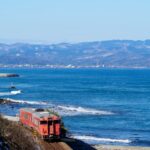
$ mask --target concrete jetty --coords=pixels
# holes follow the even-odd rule
[[[19,77],[19,75],[18,74],[14,74],[4,73],[0,73],[0,78],[13,77]]]

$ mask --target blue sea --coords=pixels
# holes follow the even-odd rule
[[[71,69],[0,69],[0,73],[16,73],[21,76],[18,78],[0,78],[0,98],[6,98],[19,102],[18,104],[2,105],[0,107],[0,113],[11,115],[16,115],[21,107],[34,107],[51,108],[58,112],[62,117],[66,127],[69,131],[69,135],[75,138],[80,139],[91,144],[105,144],[122,145],[145,146],[150,146],[150,70],[143,69]],[[8,88],[13,84],[18,89],[12,89]]]

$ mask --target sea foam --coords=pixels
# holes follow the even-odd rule
[[[51,109],[56,112],[57,112],[62,116],[69,116],[84,115],[113,115],[114,113],[110,111],[99,110],[90,108],[86,108],[78,106],[62,105],[58,105],[50,103],[43,101],[35,101],[21,100],[17,100],[9,98],[5,99],[10,101],[22,104],[38,105],[45,105],[44,107],[50,108]]]
[[[106,138],[102,138],[91,136],[86,136],[74,135],[76,136],[71,136],[74,138],[85,141],[90,142],[101,142],[116,143],[131,143],[132,141],[128,139],[116,139]]]
[[[9,100],[9,101],[23,104],[27,104],[38,105],[46,105],[48,103],[44,102],[38,101],[40,102],[35,101],[31,101],[21,100],[17,100],[8,98],[5,100]]]
[[[55,109],[61,114],[64,115],[74,116],[75,115],[113,115],[114,113],[110,111],[97,110],[97,109],[86,108],[73,106],[67,106],[59,105],[58,107],[57,105]]]
[[[16,95],[21,93],[21,90],[15,90],[17,91],[5,92],[0,92],[0,96],[5,96]]]

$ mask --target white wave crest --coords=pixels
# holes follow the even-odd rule
[[[48,105],[46,104],[48,103],[44,102],[39,101],[41,102],[34,101],[30,101],[22,100],[17,100],[8,98],[5,100],[9,100],[9,101],[23,104],[30,104],[35,105],[33,104],[38,105]]]
[[[11,91],[10,93],[14,95],[22,93],[21,92],[21,90],[16,90],[18,91]]]
[[[114,113],[110,111],[96,110],[97,109],[86,108],[73,106],[57,105],[53,104],[43,101],[31,101],[23,100],[19,100],[8,98],[5,100],[10,100],[8,101],[24,104],[39,105],[44,105],[48,107],[52,110],[59,113],[62,116],[69,116],[84,115],[113,115]]]
[[[99,142],[103,142],[116,143],[131,143],[132,141],[128,139],[118,139],[104,138],[100,138],[92,136],[71,136],[74,138],[85,141]]]
[[[16,95],[21,93],[21,90],[16,90],[18,91],[5,92],[0,92],[0,96],[5,96]]]
[[[86,115],[111,115],[115,114],[109,111],[105,111],[93,109],[80,107],[70,106],[56,106],[55,110],[56,108],[56,112],[57,111],[62,115],[68,115],[66,116],[71,115],[69,116],[77,115],[81,115],[79,114],[83,115],[85,114]]]

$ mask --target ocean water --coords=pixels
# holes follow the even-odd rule
[[[0,98],[7,98],[20,103],[0,106],[0,113],[10,115],[14,115],[18,113],[19,108],[24,107],[38,107],[47,108],[47,107],[59,112],[62,117],[67,128],[71,136],[82,140],[91,144],[106,144],[123,145],[150,146],[150,70],[142,69],[137,70],[125,69],[0,69],[0,73],[15,73],[20,74],[20,78],[0,78]],[[10,90],[11,83],[17,87],[17,89]]]

